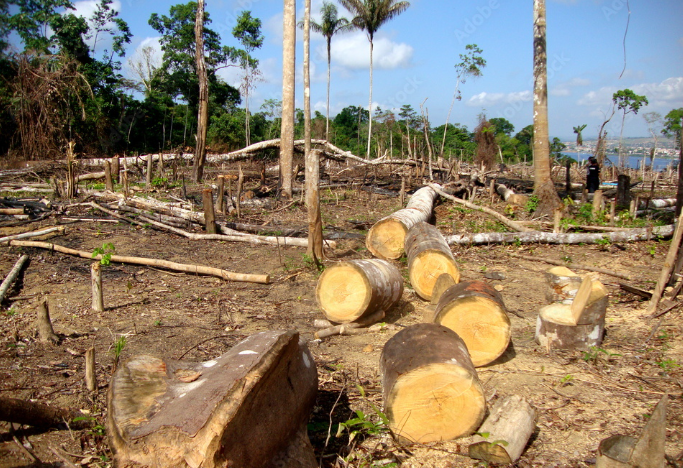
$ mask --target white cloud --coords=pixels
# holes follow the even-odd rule
[[[369,68],[369,42],[365,34],[360,32],[356,32],[342,36],[332,42],[332,57],[333,61],[340,65],[350,68],[359,69]],[[376,37],[374,41],[373,56],[373,67],[376,69],[388,69],[405,68],[410,66],[413,54],[413,48],[405,43],[396,43],[385,37]]]
[[[649,107],[678,107],[683,99],[683,77],[672,77],[666,79],[659,83],[643,83],[625,87],[632,90],[637,94],[647,96],[649,103]],[[587,106],[606,107],[612,102],[612,95],[619,89],[616,87],[603,87],[596,91],[590,91],[578,100],[578,105]]]
[[[523,102],[528,102],[532,100],[533,96],[531,91],[520,91],[522,92],[502,93],[491,93],[483,92],[473,96],[467,101],[467,105],[471,107],[482,107]]]
[[[568,96],[572,94],[572,88],[579,87],[584,87],[590,85],[590,80],[582,78],[577,77],[565,82],[561,82],[552,87],[549,91],[550,95],[561,97]]]

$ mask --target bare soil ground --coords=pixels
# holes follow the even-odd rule
[[[90,252],[106,243],[113,243],[117,254],[148,257],[218,267],[235,272],[270,274],[271,284],[240,283],[131,265],[113,264],[103,269],[106,312],[98,314],[91,312],[90,261],[44,250],[1,246],[0,271],[4,277],[22,252],[30,254],[30,263],[0,311],[0,395],[81,410],[98,424],[90,430],[40,429],[0,422],[0,467],[64,466],[51,449],[56,448],[73,463],[83,466],[111,466],[112,460],[104,429],[107,385],[115,362],[115,343],[125,341],[120,360],[140,353],[200,361],[215,358],[249,335],[264,330],[297,329],[306,340],[317,362],[320,394],[308,429],[322,467],[473,467],[478,463],[466,456],[468,439],[422,445],[399,445],[384,430],[372,405],[382,408],[379,359],[384,343],[401,328],[423,321],[426,305],[407,284],[400,305],[390,312],[383,332],[313,340],[313,320],[323,317],[315,301],[315,286],[320,273],[306,260],[304,248],[189,240],[173,234],[123,223],[79,222],[67,225],[66,234],[52,239],[54,243]],[[616,277],[600,275],[610,294],[606,336],[601,348],[586,352],[548,352],[534,342],[536,315],[544,303],[544,272],[550,267],[543,259],[594,266],[630,276],[632,286],[653,289],[670,242],[654,240],[620,245],[501,245],[452,247],[464,279],[483,279],[500,288],[512,320],[512,345],[497,362],[477,370],[490,405],[503,395],[520,394],[538,409],[537,429],[516,467],[592,467],[600,440],[614,434],[637,436],[663,393],[671,395],[667,415],[666,446],[670,466],[683,466],[683,345],[680,307],[655,320],[647,319],[643,299],[620,290]],[[323,223],[327,229],[366,234],[357,226],[367,226],[399,208],[398,198],[340,187],[322,192]],[[436,208],[436,224],[445,234],[489,231],[501,227],[485,215],[444,202]],[[245,208],[242,221],[257,224],[269,223],[272,229],[306,225],[306,210],[299,202],[281,211]],[[56,345],[38,343],[34,323],[37,304],[45,297],[49,299],[52,322],[62,341]],[[361,238],[339,241],[337,249],[327,251],[329,262],[371,257]],[[99,390],[91,396],[84,386],[84,352],[95,347]],[[60,215],[40,222],[40,226],[55,224],[63,215],[101,215],[73,205]],[[337,438],[337,425],[355,418],[357,409],[363,411],[367,424],[342,430]],[[23,441],[43,464],[31,460],[17,444]],[[1,234],[38,228],[34,225],[3,229]],[[510,254],[532,255],[536,261],[515,259]],[[407,278],[405,259],[395,263]],[[503,213],[506,204],[498,202],[491,207]],[[500,279],[487,279],[495,271]]]

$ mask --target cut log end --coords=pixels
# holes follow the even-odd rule
[[[369,231],[366,238],[366,246],[371,253],[375,256],[384,259],[399,259],[404,252],[404,242],[407,231],[406,225],[395,219],[387,218],[377,222]]]
[[[460,273],[455,263],[451,257],[439,251],[431,250],[427,250],[422,252],[413,259],[410,265],[409,278],[411,284],[419,296],[427,300],[431,300],[435,284],[440,275],[445,273],[451,276],[456,284],[460,281]]]
[[[439,301],[444,292],[456,284],[456,282],[453,277],[453,276],[447,273],[443,273],[438,276],[435,282],[432,290],[431,305],[437,305]],[[433,319],[433,309],[430,313]]]
[[[413,441],[423,443],[457,438],[475,431],[483,419],[486,405],[482,389],[477,379],[458,365],[442,363],[425,366],[403,375],[393,388],[386,403],[391,409],[388,415],[394,431],[401,436]]]
[[[317,294],[318,301],[326,316],[330,321],[342,323],[353,321],[360,317],[370,301],[369,286],[366,278],[360,270],[350,263],[337,265],[324,271],[318,283]]]

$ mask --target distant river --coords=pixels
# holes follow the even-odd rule
[[[667,168],[671,164],[677,165],[679,160],[657,157],[656,156],[654,163],[654,168],[657,172]],[[627,158],[626,164],[630,168],[640,168],[643,160],[643,155],[632,155]],[[581,163],[585,162],[593,154],[591,153],[563,152],[562,154],[566,155]],[[608,154],[607,158],[613,165],[618,166],[619,164],[619,158],[617,154]],[[646,158],[646,163],[649,164],[649,155]]]

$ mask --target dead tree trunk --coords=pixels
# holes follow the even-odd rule
[[[385,344],[380,360],[385,410],[391,430],[399,436],[414,442],[425,443],[452,439],[470,434],[478,428],[485,415],[486,403],[482,388],[464,342],[454,331],[440,325],[424,323],[411,326],[400,331]]]
[[[195,152],[194,159],[194,182],[200,183],[203,177],[203,170],[206,157],[206,139],[208,127],[208,101],[209,97],[208,84],[208,76],[206,66],[204,47],[204,0],[198,0],[194,31],[195,33],[195,58],[197,70],[196,72],[199,84],[198,109],[198,115]]]
[[[435,323],[445,326],[454,331],[460,336],[467,346],[474,366],[479,367],[495,361],[508,348],[511,333],[510,322],[502,297],[493,287],[481,281],[465,281],[450,288],[443,293],[436,307],[434,318]]]
[[[405,248],[408,260],[409,281],[418,295],[426,300],[431,300],[434,286],[438,277],[443,273],[451,274],[456,284],[460,279],[460,274],[452,253],[445,240],[437,228],[425,222],[419,222],[409,229],[405,238]]]
[[[316,287],[316,298],[319,305],[328,320],[339,323],[345,323],[352,322],[379,311],[387,311],[396,304],[403,294],[403,279],[398,269],[388,261],[376,259],[368,260],[355,260],[336,264],[326,269],[321,276]]]
[[[120,366],[111,381],[108,399],[109,416],[107,422],[112,447],[119,466],[141,465],[171,468],[193,466],[212,468],[229,466],[240,467],[268,467],[285,466],[312,468],[317,466],[305,429],[317,393],[317,374],[314,360],[305,345],[300,344],[297,331],[283,332],[264,332],[249,337],[215,360],[204,362],[177,361],[146,356],[138,356]]]
[[[413,194],[406,207],[393,213],[374,224],[368,233],[366,239],[366,245],[368,249],[374,256],[385,259],[397,259],[404,253],[404,242],[406,234],[411,227],[421,221],[428,221],[432,214],[433,206],[437,194],[431,187],[423,187]]]

